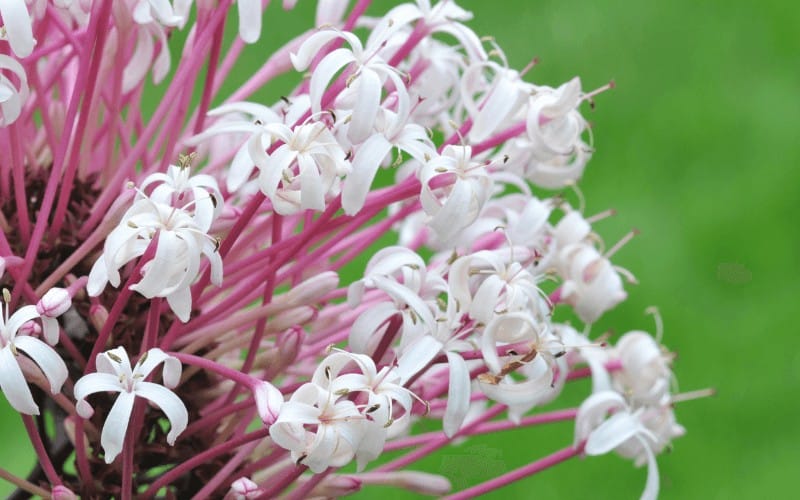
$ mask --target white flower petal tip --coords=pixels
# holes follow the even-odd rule
[[[97,355],[97,372],[88,374],[77,381],[74,387],[74,395],[77,402],[76,409],[79,415],[84,418],[91,417],[93,410],[86,400],[89,395],[99,392],[115,392],[120,393],[108,414],[102,430],[101,441],[107,463],[111,463],[121,451],[136,397],[142,397],[155,405],[163,411],[170,423],[170,430],[166,437],[168,444],[173,445],[178,437],[188,426],[188,412],[184,404],[177,395],[163,385],[145,381],[148,375],[159,365],[164,364],[163,375],[165,383],[174,386],[180,378],[180,361],[156,348],[150,350],[140,357],[137,363],[132,367],[127,353],[123,348],[119,347]]]

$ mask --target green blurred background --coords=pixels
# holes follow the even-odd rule
[[[794,2],[775,0],[767,2],[598,2],[586,0],[536,1],[463,1],[459,3],[476,14],[470,25],[479,35],[493,35],[505,50],[513,66],[521,68],[536,56],[542,60],[527,79],[555,86],[579,74],[587,91],[614,79],[618,88],[597,98],[597,111],[585,113],[594,126],[596,152],[582,181],[588,215],[613,206],[620,214],[597,225],[598,231],[611,243],[634,226],[642,233],[614,259],[632,271],[642,284],[629,288],[630,299],[604,318],[593,331],[611,328],[619,334],[632,329],[652,329],[652,320],[642,314],[646,306],[659,305],[665,324],[664,343],[680,354],[674,368],[683,391],[714,386],[717,397],[680,404],[675,413],[689,433],[674,443],[674,450],[659,457],[662,498],[762,498],[791,496],[796,490],[800,453],[797,395],[800,391],[800,355],[796,311],[798,284],[800,153],[797,143],[800,121],[800,10]],[[472,440],[423,461],[426,470],[450,474],[456,487],[465,487],[531,461],[571,443],[571,425],[563,424]],[[490,498],[635,498],[641,493],[646,472],[612,455],[577,459],[496,492]],[[3,441],[2,466],[23,475],[33,457],[21,423],[3,398],[0,402]],[[271,46],[285,41],[311,23],[314,2],[303,0],[296,11],[285,13],[277,5],[269,8],[262,39]],[[384,489],[372,489],[360,497],[408,498]],[[369,12],[379,14],[398,2],[378,2]],[[267,54],[262,45],[247,52],[255,61]],[[279,85],[267,91],[277,97],[284,89]],[[12,490],[6,483],[0,483],[0,495]]]

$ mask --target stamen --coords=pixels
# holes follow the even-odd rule
[[[616,209],[611,208],[604,211],[598,213],[589,217],[586,217],[585,220],[591,224],[593,224],[598,221],[610,217],[615,216],[617,213]]]
[[[655,323],[656,330],[655,339],[660,344],[663,336],[663,320],[659,310],[656,306],[651,306],[645,309],[645,313],[653,316]]]
[[[670,398],[671,403],[676,403],[709,397],[716,396],[716,389],[712,388],[702,389],[683,393],[674,395]]]
[[[619,250],[632,239],[640,233],[637,229],[634,228],[628,233],[624,236],[614,245],[605,253],[604,257],[609,259]]]

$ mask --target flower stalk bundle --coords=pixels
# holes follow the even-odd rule
[[[612,212],[588,216],[567,201],[593,152],[590,130],[579,109],[605,88],[585,93],[578,77],[554,88],[525,81],[491,39],[481,39],[465,24],[472,15],[451,1],[405,3],[376,18],[364,15],[370,1],[319,0],[315,25],[267,57],[243,85],[230,94],[220,91],[229,75],[245,70],[238,60],[244,45],[258,42],[265,3],[259,0],[52,0],[0,0],[0,227],[0,283],[4,287],[0,331],[0,388],[11,407],[21,414],[39,462],[27,478],[1,473],[19,488],[17,496],[151,498],[294,498],[343,496],[374,484],[430,495],[477,496],[580,455],[615,452],[649,468],[643,497],[654,498],[659,488],[655,456],[685,431],[674,419],[672,355],[660,345],[660,317],[655,337],[637,330],[611,342],[607,335],[590,335],[590,325],[626,298],[625,284],[635,278],[610,260],[633,233],[606,249],[593,225]],[[541,460],[455,493],[447,478],[415,469],[416,461],[470,436],[567,420],[575,423],[562,451],[543,450]],[[297,87],[276,102],[259,102],[252,95],[281,74],[296,74]],[[591,390],[577,409],[554,402],[577,380],[591,378]],[[433,420],[438,431],[420,434],[417,422]],[[155,95],[158,107],[146,114],[141,103]],[[175,47],[178,30],[187,33],[182,47]],[[276,29],[281,21],[268,18],[266,29]],[[226,38],[227,23],[239,31]]]

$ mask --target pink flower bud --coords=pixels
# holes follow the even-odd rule
[[[19,334],[30,336],[38,336],[41,334],[42,330],[41,326],[35,321],[28,321],[22,325],[19,330]]]
[[[259,381],[252,387],[259,415],[263,422],[270,426],[277,418],[284,401],[283,395],[275,386],[268,382],[264,381]]]
[[[76,500],[79,498],[71,490],[62,485],[58,485],[53,488],[51,494],[51,498],[54,500]]]
[[[256,483],[245,477],[243,477],[236,480],[231,484],[231,488],[224,498],[227,500],[248,500],[257,498],[264,493],[263,492]]]
[[[316,487],[312,491],[310,496],[332,498],[337,498],[349,495],[360,491],[362,487],[362,481],[356,477],[350,476],[329,476]]]
[[[68,310],[71,306],[71,298],[68,291],[63,288],[52,288],[46,292],[36,305],[37,312],[42,316],[54,318],[59,316]]]

